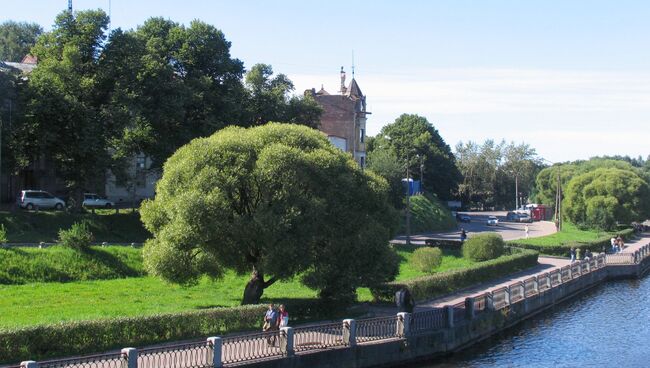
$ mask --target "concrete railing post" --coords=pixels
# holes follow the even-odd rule
[[[586,262],[587,269],[587,273],[590,273],[591,271],[591,266],[590,261],[586,261],[585,264]]]
[[[453,328],[454,326],[454,307],[449,305],[445,305],[447,306],[444,306],[445,310],[446,320],[447,323],[446,324],[448,328]]]
[[[511,306],[511,287],[509,286],[505,288],[505,294],[504,296],[505,304],[509,306],[510,304]]]
[[[465,300],[465,311],[466,311],[465,315],[466,319],[470,320],[474,319],[476,314],[475,311],[474,304],[475,306],[475,298],[471,297],[467,297]]]
[[[122,360],[123,363],[122,368],[137,368],[138,353],[137,349],[133,348],[123,348],[121,351],[122,355],[126,358]]]
[[[411,313],[401,312],[397,314],[397,328],[396,335],[402,337],[406,337],[410,335],[410,330],[411,320],[412,316]]]
[[[215,368],[222,368],[223,366],[221,359],[222,355],[222,341],[221,337],[210,337],[207,339],[208,353],[208,357],[207,362],[212,362],[212,366]]]
[[[349,346],[356,346],[356,321],[353,319],[344,319],[343,322],[343,342]]]
[[[491,292],[487,292],[486,295],[486,302],[485,309],[489,311],[493,311],[495,310],[494,306],[494,302],[493,293]]]
[[[533,284],[533,289],[535,293],[535,294],[539,294],[539,279],[537,275],[534,277]]]
[[[280,327],[280,350],[287,356],[294,356],[294,332],[292,327]]]
[[[20,367],[23,368],[38,368],[38,363],[35,361],[24,361],[20,363]]]

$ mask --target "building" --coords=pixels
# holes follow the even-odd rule
[[[350,153],[361,167],[365,167],[366,159],[365,141],[366,137],[366,119],[370,112],[366,111],[366,99],[353,76],[349,86],[345,85],[346,73],[341,66],[340,77],[340,94],[330,94],[322,87],[318,92],[313,89],[305,91],[305,95],[310,95],[323,109],[319,129],[326,134],[331,143],[342,150]]]

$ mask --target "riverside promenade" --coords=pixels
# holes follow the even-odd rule
[[[104,354],[43,362],[24,361],[19,367],[32,368],[83,367],[92,368],[116,367],[129,368],[167,367],[172,368],[199,368],[232,366],[293,368],[302,367],[369,367],[413,361],[459,350],[588,289],[606,280],[611,270],[617,270],[616,277],[622,277],[621,269],[631,277],[638,277],[650,267],[650,234],[645,233],[629,243],[623,252],[611,255],[597,254],[591,260],[570,263],[568,259],[540,257],[540,264],[533,268],[448,295],[418,304],[414,313],[398,313],[392,308],[379,308],[374,311],[379,317],[283,328],[278,332],[245,334],[236,336],[214,337],[201,341],[138,349],[130,348]]]

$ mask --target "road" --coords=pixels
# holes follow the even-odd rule
[[[460,212],[471,217],[471,223],[458,223],[458,229],[453,231],[415,234],[410,237],[413,244],[424,244],[424,240],[428,238],[444,239],[449,240],[459,240],[460,236],[460,230],[465,229],[469,237],[476,233],[485,232],[497,232],[506,240],[520,239],[525,237],[524,224],[520,223],[507,222],[506,217],[507,211],[489,211],[484,212]],[[554,223],[549,221],[541,221],[528,224],[530,237],[538,237],[552,234],[556,232]],[[497,216],[499,222],[499,226],[487,226],[487,220],[488,216]],[[390,241],[393,243],[406,243],[406,236],[401,235]]]

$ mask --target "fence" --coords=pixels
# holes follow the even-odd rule
[[[20,367],[27,368],[150,368],[158,367],[175,368],[201,368],[214,367],[260,359],[276,358],[323,349],[351,346],[355,344],[404,337],[409,334],[419,334],[439,330],[464,321],[488,310],[499,310],[595,271],[608,265],[618,265],[637,264],[650,255],[650,243],[633,253],[599,255],[588,261],[575,262],[571,265],[560,268],[472,297],[450,306],[409,314],[407,318],[401,315],[354,320],[295,328],[286,327],[276,331],[221,338],[215,337],[203,342],[180,344],[148,349],[125,349],[119,353],[88,356],[79,358],[54,360],[39,362],[23,362]]]

